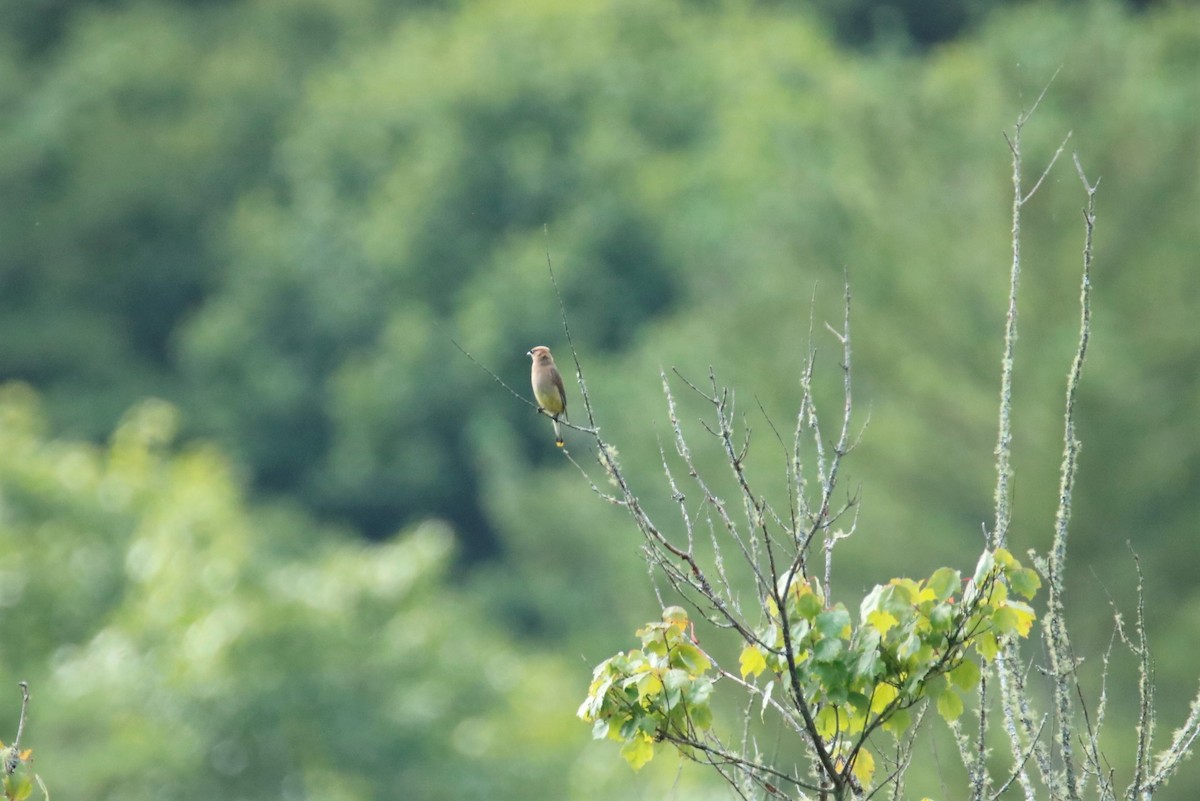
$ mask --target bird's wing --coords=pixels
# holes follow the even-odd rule
[[[552,371],[552,379],[561,399],[562,405],[562,409],[561,416],[566,420],[567,408],[567,401],[565,391],[565,387],[560,373],[556,369]]]

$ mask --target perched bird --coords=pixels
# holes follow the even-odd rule
[[[532,358],[531,377],[532,389],[540,410],[547,412],[551,416],[555,433],[557,447],[564,447],[559,425],[559,417],[566,419],[566,398],[564,384],[549,348],[542,346],[536,346],[526,353]]]

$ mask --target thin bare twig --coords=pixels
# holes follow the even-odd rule
[[[480,362],[458,342],[454,339],[450,338],[451,343],[472,362],[489,374],[495,381],[507,390],[515,397],[522,402],[540,412],[542,411],[538,405],[519,393],[511,387],[493,371],[485,365]]]
[[[20,743],[26,723],[28,707],[30,699],[29,684],[21,680],[18,684],[22,694],[22,702],[19,719],[17,732],[13,742],[12,747],[19,750]]]

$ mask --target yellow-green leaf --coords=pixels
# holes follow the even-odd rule
[[[23,801],[31,795],[33,787],[32,780],[28,774],[22,771],[4,777],[4,788],[7,798],[13,801]]]
[[[981,635],[975,640],[975,647],[977,651],[985,660],[992,661],[997,654],[999,649],[997,640],[993,633],[989,632]]]
[[[854,775],[864,787],[870,787],[876,768],[875,761],[873,755],[867,748],[863,747],[859,751],[855,759],[852,771]]]
[[[873,713],[878,714],[889,704],[898,697],[899,693],[897,689],[891,685],[887,684],[880,684],[876,686],[871,698],[870,708]]]
[[[942,567],[935,571],[927,583],[927,587],[932,590],[939,601],[943,601],[950,597],[961,586],[961,575],[959,571],[946,567]]]
[[[818,734],[825,739],[831,739],[838,733],[839,729],[838,711],[836,707],[831,705],[827,705],[819,710],[814,720]]]
[[[868,624],[875,628],[882,635],[886,636],[888,630],[899,623],[896,617],[888,612],[877,610],[870,613],[867,618]]]
[[[1023,602],[1015,601],[1008,601],[1006,608],[1011,610],[1017,615],[1017,621],[1016,630],[1021,637],[1027,637],[1030,631],[1036,615],[1032,608]]]
[[[713,718],[711,707],[705,704],[689,707],[688,712],[692,725],[701,730],[705,730],[711,727]]]
[[[1002,634],[1015,633],[1022,637],[1026,637],[1031,629],[1035,616],[1033,610],[1026,604],[1014,601],[1008,601],[1004,606],[996,610],[993,616],[993,620],[997,630]]]
[[[965,691],[972,691],[979,683],[981,676],[978,666],[974,662],[969,659],[964,659],[961,663],[948,673],[949,680],[956,686]]]
[[[689,643],[680,643],[673,651],[674,657],[671,663],[681,665],[693,675],[701,675],[710,669],[712,663],[698,647]]]
[[[662,618],[664,622],[673,625],[681,631],[685,630],[688,624],[688,616],[686,610],[678,606],[670,606],[663,610]]]
[[[1002,606],[1007,602],[1008,596],[1008,586],[1002,583],[996,583],[992,585],[990,596],[988,600],[989,605],[997,608]]]
[[[844,731],[848,733],[856,733],[860,732],[865,728],[867,721],[866,715],[853,707],[854,706],[850,706],[841,712],[840,718],[844,725]]]
[[[645,734],[637,733],[621,748],[621,755],[634,770],[639,770],[654,757],[653,743]]]
[[[911,579],[905,578],[895,578],[890,581],[890,585],[896,588],[896,592],[900,594],[906,603],[916,603],[919,592],[919,588],[917,582]]]
[[[811,621],[814,618],[821,612],[823,605],[820,599],[811,589],[807,584],[798,585],[796,600],[794,606],[797,613],[803,618]]]
[[[850,616],[846,609],[839,604],[833,608],[817,615],[813,625],[825,638],[849,638],[852,630]]]
[[[948,722],[956,720],[963,712],[963,703],[958,693],[952,690],[948,690],[941,693],[937,700],[937,709],[939,714]]]
[[[742,679],[748,675],[759,676],[766,667],[766,661],[764,656],[756,646],[752,645],[748,645],[743,650],[740,656],[739,662]]]
[[[663,690],[663,683],[659,676],[653,672],[647,672],[640,677],[637,682],[638,697],[640,701],[644,701],[648,697],[654,697],[660,695]]]
[[[909,713],[907,709],[897,709],[881,724],[884,730],[898,737],[906,731],[910,724],[911,720]]]
[[[1032,599],[1041,585],[1041,581],[1036,572],[1032,569],[1026,568],[1011,571],[1008,575],[1008,579],[1013,589],[1022,596],[1028,599]]]

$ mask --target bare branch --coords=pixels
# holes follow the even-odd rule
[[[1035,184],[1021,200],[1022,205],[1029,201],[1036,193],[1045,179],[1053,168],[1058,159],[1061,155],[1071,137],[1073,132],[1069,131],[1053,155],[1048,164]]]

